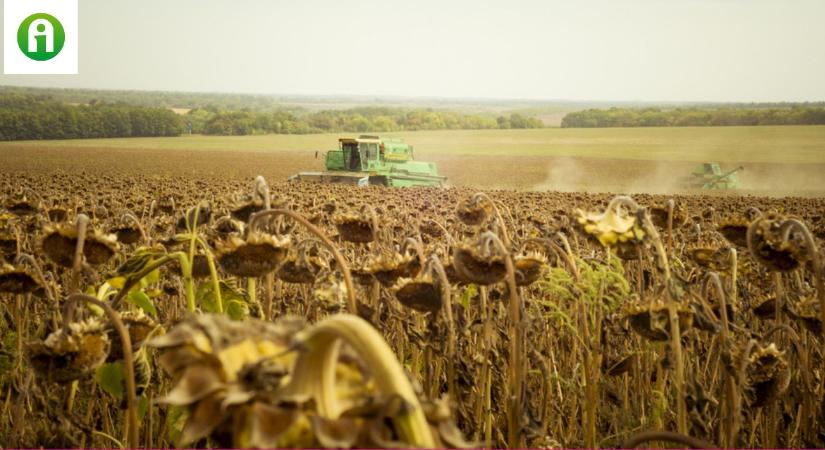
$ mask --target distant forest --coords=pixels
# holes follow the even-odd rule
[[[645,127],[723,126],[795,125],[825,125],[825,107],[794,105],[786,108],[731,107],[710,109],[698,108],[679,108],[668,110],[653,108],[636,109],[630,108],[591,109],[568,113],[562,120],[561,127],[567,128]]]
[[[176,136],[183,132],[179,116],[166,108],[158,108],[97,102],[84,105],[74,105],[54,100],[46,96],[15,94],[0,94],[0,140],[29,140],[124,137]]]
[[[331,132],[385,132],[413,130],[541,128],[541,120],[516,113],[495,115],[465,114],[442,110],[371,106],[309,112],[300,108],[278,108],[264,97],[251,97],[253,101],[247,102],[249,96],[214,94],[181,94],[179,98],[173,93],[147,93],[147,97],[156,100],[154,107],[136,92],[124,91],[119,94],[106,91],[90,91],[101,94],[101,98],[88,98],[89,93],[81,90],[34,89],[7,87],[0,87],[0,140],[30,140],[125,137],[176,136],[187,132],[211,135],[288,134],[301,134]],[[202,101],[208,99],[218,100],[218,104],[209,104],[191,109],[181,116],[170,110],[174,100]]]
[[[543,125],[540,120],[515,113],[497,118],[442,111],[379,107],[363,107],[340,110],[322,111],[300,115],[287,111],[265,112],[249,110],[227,111],[207,107],[190,110],[182,119],[192,126],[192,133],[199,133],[211,135],[239,135],[272,133],[287,134],[302,134],[328,132],[381,132],[456,129],[484,129],[539,128]]]

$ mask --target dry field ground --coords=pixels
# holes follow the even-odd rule
[[[709,160],[719,161],[725,169],[744,165],[742,194],[773,196],[796,195],[817,197],[825,193],[825,126],[802,127],[747,127],[639,129],[575,129],[440,131],[393,133],[415,146],[417,158],[435,161],[453,185],[497,189],[615,192],[685,193],[685,186],[679,181],[699,162]],[[334,148],[338,134],[315,135],[277,135],[229,137],[188,136],[173,138],[117,139],[0,143],[0,160],[4,170],[69,171],[83,170],[94,160],[97,171],[112,167],[132,169],[139,173],[217,173],[248,178],[260,173],[272,180],[282,180],[299,170],[322,170],[323,161],[314,159],[315,150]]]

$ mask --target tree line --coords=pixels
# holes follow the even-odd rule
[[[825,107],[816,107],[794,106],[789,108],[720,108],[712,109],[690,108],[678,108],[666,110],[653,108],[636,109],[630,108],[590,109],[566,114],[561,123],[562,128],[646,127],[716,126],[800,125],[825,125]]]
[[[50,95],[0,92],[0,140],[26,140],[164,136],[176,136],[186,132],[214,135],[285,134],[301,134],[331,132],[385,132],[422,130],[535,128],[543,126],[540,120],[515,113],[495,117],[434,110],[384,107],[365,107],[336,110],[327,110],[302,114],[287,110],[257,110],[249,108],[234,110],[210,105],[193,109],[180,116],[167,108],[142,106],[119,102],[115,103],[93,99],[84,105],[57,100]]]
[[[13,94],[0,94],[0,140],[28,140],[125,137],[176,136],[182,132],[182,124],[179,117],[173,112],[165,108],[157,108],[98,102],[87,104],[70,104],[54,100],[48,96]]]
[[[491,117],[444,111],[379,107],[362,107],[343,110],[328,110],[299,115],[289,111],[257,111],[249,109],[238,111],[229,111],[211,107],[191,109],[183,118],[191,126],[192,132],[213,135],[240,135],[273,133],[284,134],[302,134],[328,132],[383,132],[429,130],[539,128],[543,126],[540,120],[514,113],[505,116]]]

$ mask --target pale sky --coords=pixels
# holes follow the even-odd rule
[[[299,95],[351,95],[523,99],[681,101],[825,101],[825,0],[543,0],[503,1],[471,0],[80,0],[79,75],[49,76],[0,76],[0,84],[55,87],[222,92]]]

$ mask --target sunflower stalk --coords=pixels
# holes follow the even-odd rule
[[[285,209],[269,209],[271,210],[261,211],[254,214],[250,217],[249,226],[251,232],[257,230],[257,225],[263,218],[270,217],[286,216],[294,220],[302,225],[323,242],[326,247],[331,251],[338,265],[338,270],[342,271],[347,292],[348,309],[351,314],[357,314],[357,301],[355,297],[355,291],[349,266],[343,256],[334,244],[323,232],[312,224],[304,217],[300,213]]]
[[[414,391],[402,367],[398,362],[390,347],[377,331],[365,321],[357,316],[342,314],[330,317],[299,333],[295,341],[303,350],[296,361],[290,383],[286,388],[289,393],[299,398],[307,396],[316,401],[320,415],[336,420],[341,411],[335,392],[335,369],[340,345],[344,343],[352,347],[361,358],[372,375],[379,390],[386,396],[399,396],[405,403],[406,408],[392,419],[402,440],[413,447],[432,448],[435,444],[422,408]]]
[[[127,419],[124,423],[129,448],[138,448],[139,427],[138,416],[138,407],[136,393],[135,372],[133,358],[131,338],[118,313],[114,308],[107,303],[90,296],[82,294],[72,294],[67,300],[67,305],[71,305],[68,310],[74,310],[74,305],[79,302],[87,303],[103,309],[114,327],[120,338],[124,362],[124,375],[126,386],[127,412]],[[64,324],[64,331],[69,329]]]
[[[523,390],[525,382],[526,362],[523,353],[523,329],[521,319],[521,303],[516,282],[514,263],[511,254],[495,233],[487,232],[483,235],[489,238],[491,243],[495,246],[498,252],[504,256],[507,286],[509,293],[509,312],[508,331],[510,346],[509,351],[507,397],[507,416],[508,430],[507,443],[510,448],[522,448],[522,435],[521,431],[522,423]]]
[[[273,295],[274,274],[271,272],[265,275],[265,301],[262,310],[263,317],[267,320],[271,319]],[[265,212],[271,209],[271,201],[270,190],[268,184],[263,176],[258,175],[255,180],[254,195],[258,195],[262,197]],[[253,280],[253,287],[255,283]],[[280,300],[280,295],[278,297]]]
[[[89,219],[85,214],[78,214],[76,219],[77,239],[74,256],[71,275],[71,280],[69,286],[69,293],[76,293],[79,289],[80,277],[83,261],[83,252]]]
[[[202,238],[198,237],[198,243],[203,251],[206,258],[210,273],[210,278],[215,299],[217,310],[220,314],[224,312],[223,305],[222,296],[220,288],[220,279],[217,272],[213,254],[210,247],[208,245]]]

